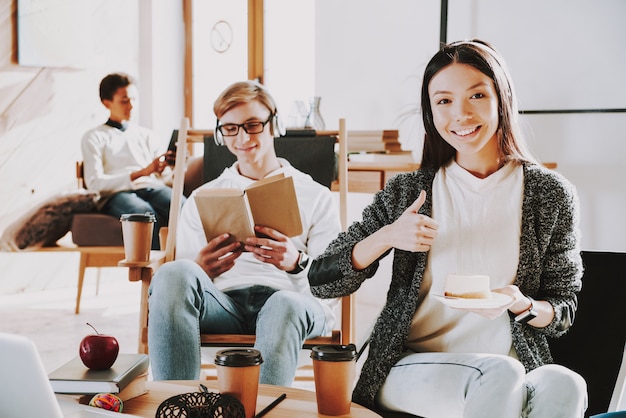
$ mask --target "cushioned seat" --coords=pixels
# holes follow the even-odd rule
[[[78,246],[123,246],[123,242],[121,224],[117,218],[109,215],[93,211],[90,213],[74,213],[71,225],[72,241]],[[191,192],[204,183],[203,168],[203,157],[195,157],[188,160],[186,169],[183,194],[187,197]],[[77,176],[82,176],[82,168],[77,169]],[[79,177],[79,183],[82,184],[82,177]]]
[[[78,247],[74,250],[81,251],[76,305],[75,312],[80,313],[80,302],[85,272],[86,267],[115,267],[124,258],[121,223],[116,217],[106,214],[95,212],[95,208],[91,213],[73,213],[71,228],[72,241]],[[184,182],[184,195],[188,196],[192,191],[204,182],[203,171],[203,156],[188,159],[186,166]],[[77,176],[82,176],[82,164],[77,163]],[[83,178],[79,177],[80,185]]]
[[[106,214],[96,213],[80,213],[73,216],[71,225],[72,241],[79,246],[123,246],[122,230],[120,221],[115,217]]]

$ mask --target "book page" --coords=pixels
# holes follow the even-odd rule
[[[275,175],[261,179],[255,182],[251,185],[246,188],[246,190],[248,190],[260,187],[264,185],[265,184],[269,183],[285,178],[285,177],[284,173],[280,173]]]
[[[250,210],[248,203],[243,190],[235,189],[202,189],[197,192],[195,198],[199,213],[207,240],[207,242],[219,235],[224,233],[228,233],[232,235],[230,242],[237,241],[244,242],[247,237],[255,236]]]
[[[255,225],[260,225],[270,227],[284,234],[289,237],[300,235],[303,231],[293,178],[280,175],[267,178],[260,181],[247,188],[245,192],[248,198],[253,219]]]

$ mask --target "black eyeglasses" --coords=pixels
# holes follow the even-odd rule
[[[263,132],[266,124],[272,119],[274,115],[270,114],[269,118],[264,122],[259,122],[255,121],[251,122],[247,122],[240,124],[228,124],[218,125],[217,128],[223,136],[234,136],[238,135],[240,127],[248,134],[258,134]]]

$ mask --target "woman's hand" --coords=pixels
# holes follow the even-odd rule
[[[468,308],[464,310],[476,313],[488,319],[494,319],[506,312],[509,311],[516,315],[529,309],[530,305],[530,301],[520,290],[516,285],[509,285],[498,289],[493,289],[493,292],[506,295],[510,297],[510,302],[503,306],[496,308],[481,309],[479,308]]]
[[[432,243],[437,235],[438,223],[430,217],[419,214],[418,211],[426,200],[426,193],[423,189],[414,203],[410,205],[396,221],[381,228],[377,231],[356,244],[353,249],[351,258],[353,267],[358,270],[366,268],[386,251],[392,248],[415,252],[424,252],[429,251]]]
[[[214,238],[204,247],[200,251],[195,261],[208,275],[212,279],[231,269],[234,265],[235,261],[242,253],[242,244],[238,241],[226,244],[226,242],[230,236],[229,234],[223,234]]]
[[[438,223],[433,219],[427,216],[417,213],[426,200],[426,193],[423,189],[420,194],[413,204],[411,204],[397,220],[391,224],[384,227],[386,240],[390,247],[413,252],[424,252],[429,251],[432,244],[438,233]]]
[[[246,239],[245,250],[251,252],[256,259],[262,262],[271,264],[284,271],[290,271],[295,270],[299,256],[298,250],[287,236],[271,228],[263,226],[255,225],[255,231],[264,237],[250,237]]]

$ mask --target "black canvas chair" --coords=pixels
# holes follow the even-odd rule
[[[607,412],[616,411],[624,386],[624,380],[626,372],[622,363],[626,341],[626,309],[624,309],[624,297],[626,293],[626,253],[583,251],[582,256],[584,267],[583,286],[578,298],[579,304],[574,324],[565,336],[550,341],[550,346],[555,362],[570,368],[584,377],[588,384],[589,404],[586,416]]]
[[[347,156],[345,143],[336,158],[335,145],[342,140],[335,135],[315,135],[314,130],[311,135],[290,135],[288,130],[287,135],[273,139],[277,156],[285,158],[296,168],[310,175],[314,180],[330,189],[337,175],[339,161],[347,162]],[[353,336],[354,297],[351,295],[341,298],[341,325],[340,329],[333,330],[332,335],[319,337],[305,341],[304,348],[310,348],[316,345],[327,344],[348,344],[353,342]],[[204,181],[208,182],[219,176],[225,168],[230,166],[236,161],[236,157],[224,146],[217,145],[214,140],[213,135],[205,135],[204,142],[204,162],[203,167]],[[201,342],[203,346],[253,346],[255,339],[255,335],[221,334],[201,334]],[[340,199],[340,211],[343,226],[345,230],[347,183],[343,187],[339,187]],[[348,182],[344,177],[342,181]]]
[[[286,135],[275,139],[275,148],[277,156],[286,158],[294,167],[312,176],[314,180],[329,188],[336,176],[336,170],[335,145],[338,137],[332,135],[316,136],[313,131],[313,136],[290,135],[288,130]],[[204,160],[203,171],[205,183],[219,176],[225,168],[230,166],[236,161],[236,157],[228,151],[227,147],[216,145],[212,135],[206,135],[204,143]]]

